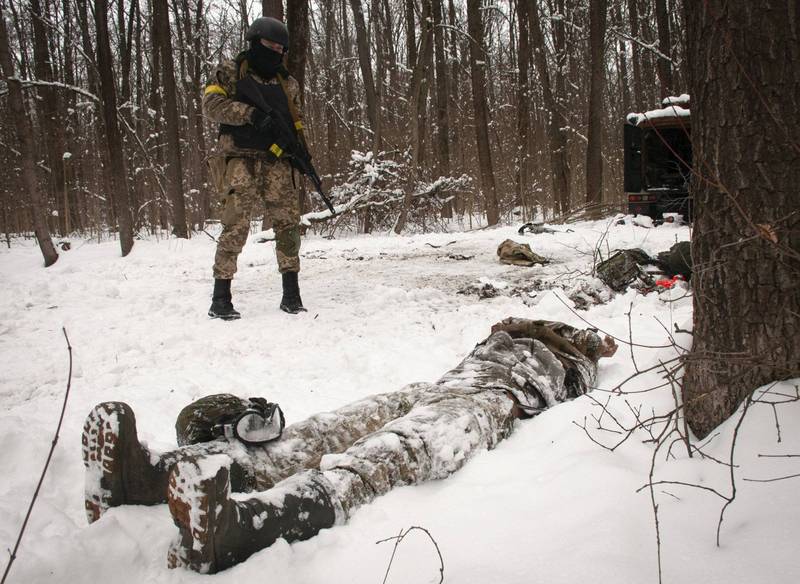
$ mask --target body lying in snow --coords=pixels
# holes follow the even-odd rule
[[[179,532],[168,553],[169,567],[185,566],[200,572],[215,572],[232,566],[281,538],[291,542],[310,538],[323,529],[348,520],[354,510],[395,487],[443,478],[460,468],[476,451],[490,449],[512,432],[514,419],[530,417],[558,403],[580,396],[593,387],[598,358],[613,355],[617,347],[609,337],[602,339],[594,330],[576,329],[562,323],[509,318],[492,327],[492,333],[457,366],[434,383],[415,383],[395,392],[371,396],[328,413],[319,414],[285,428],[280,439],[256,447],[226,436],[212,439],[213,411],[246,407],[242,399],[228,395],[209,396],[184,408],[177,423],[179,449],[161,454],[151,452],[138,441],[134,413],[122,402],[106,402],[96,406],[88,416],[83,435],[83,451],[86,470],[86,506],[89,522],[96,521],[110,507],[126,504],[154,504],[167,502]],[[248,497],[231,498],[231,492],[249,493]]]

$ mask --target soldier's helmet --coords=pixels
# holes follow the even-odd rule
[[[289,34],[287,26],[280,20],[270,17],[260,17],[253,21],[246,34],[246,40],[251,41],[257,39],[265,39],[279,44],[286,48],[289,46]]]

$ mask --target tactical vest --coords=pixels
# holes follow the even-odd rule
[[[277,142],[280,137],[270,132],[262,132],[251,124],[245,124],[240,126],[224,124],[219,124],[219,135],[228,134],[232,136],[234,144],[237,148],[268,151],[271,145]],[[265,102],[281,116],[287,127],[295,132],[287,96],[280,84],[265,84],[256,82],[255,83]],[[248,97],[241,94],[237,84],[237,90],[233,100],[258,108]]]

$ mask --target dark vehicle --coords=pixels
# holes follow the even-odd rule
[[[689,97],[684,95],[678,98],[666,98],[662,109],[639,114],[633,113],[628,115],[624,127],[624,189],[628,203],[628,213],[648,216],[658,223],[664,221],[664,213],[678,213],[687,221],[692,220],[692,200],[688,190],[691,175],[692,153],[690,122]]]

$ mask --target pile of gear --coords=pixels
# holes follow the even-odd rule
[[[653,258],[640,249],[619,250],[606,260],[598,264],[596,268],[597,277],[613,290],[617,292],[623,292],[629,288],[635,288],[645,293],[662,288],[671,288],[678,282],[683,281],[687,282],[691,279],[692,271],[692,264],[690,242],[685,241],[674,244],[668,251],[659,253]]]

